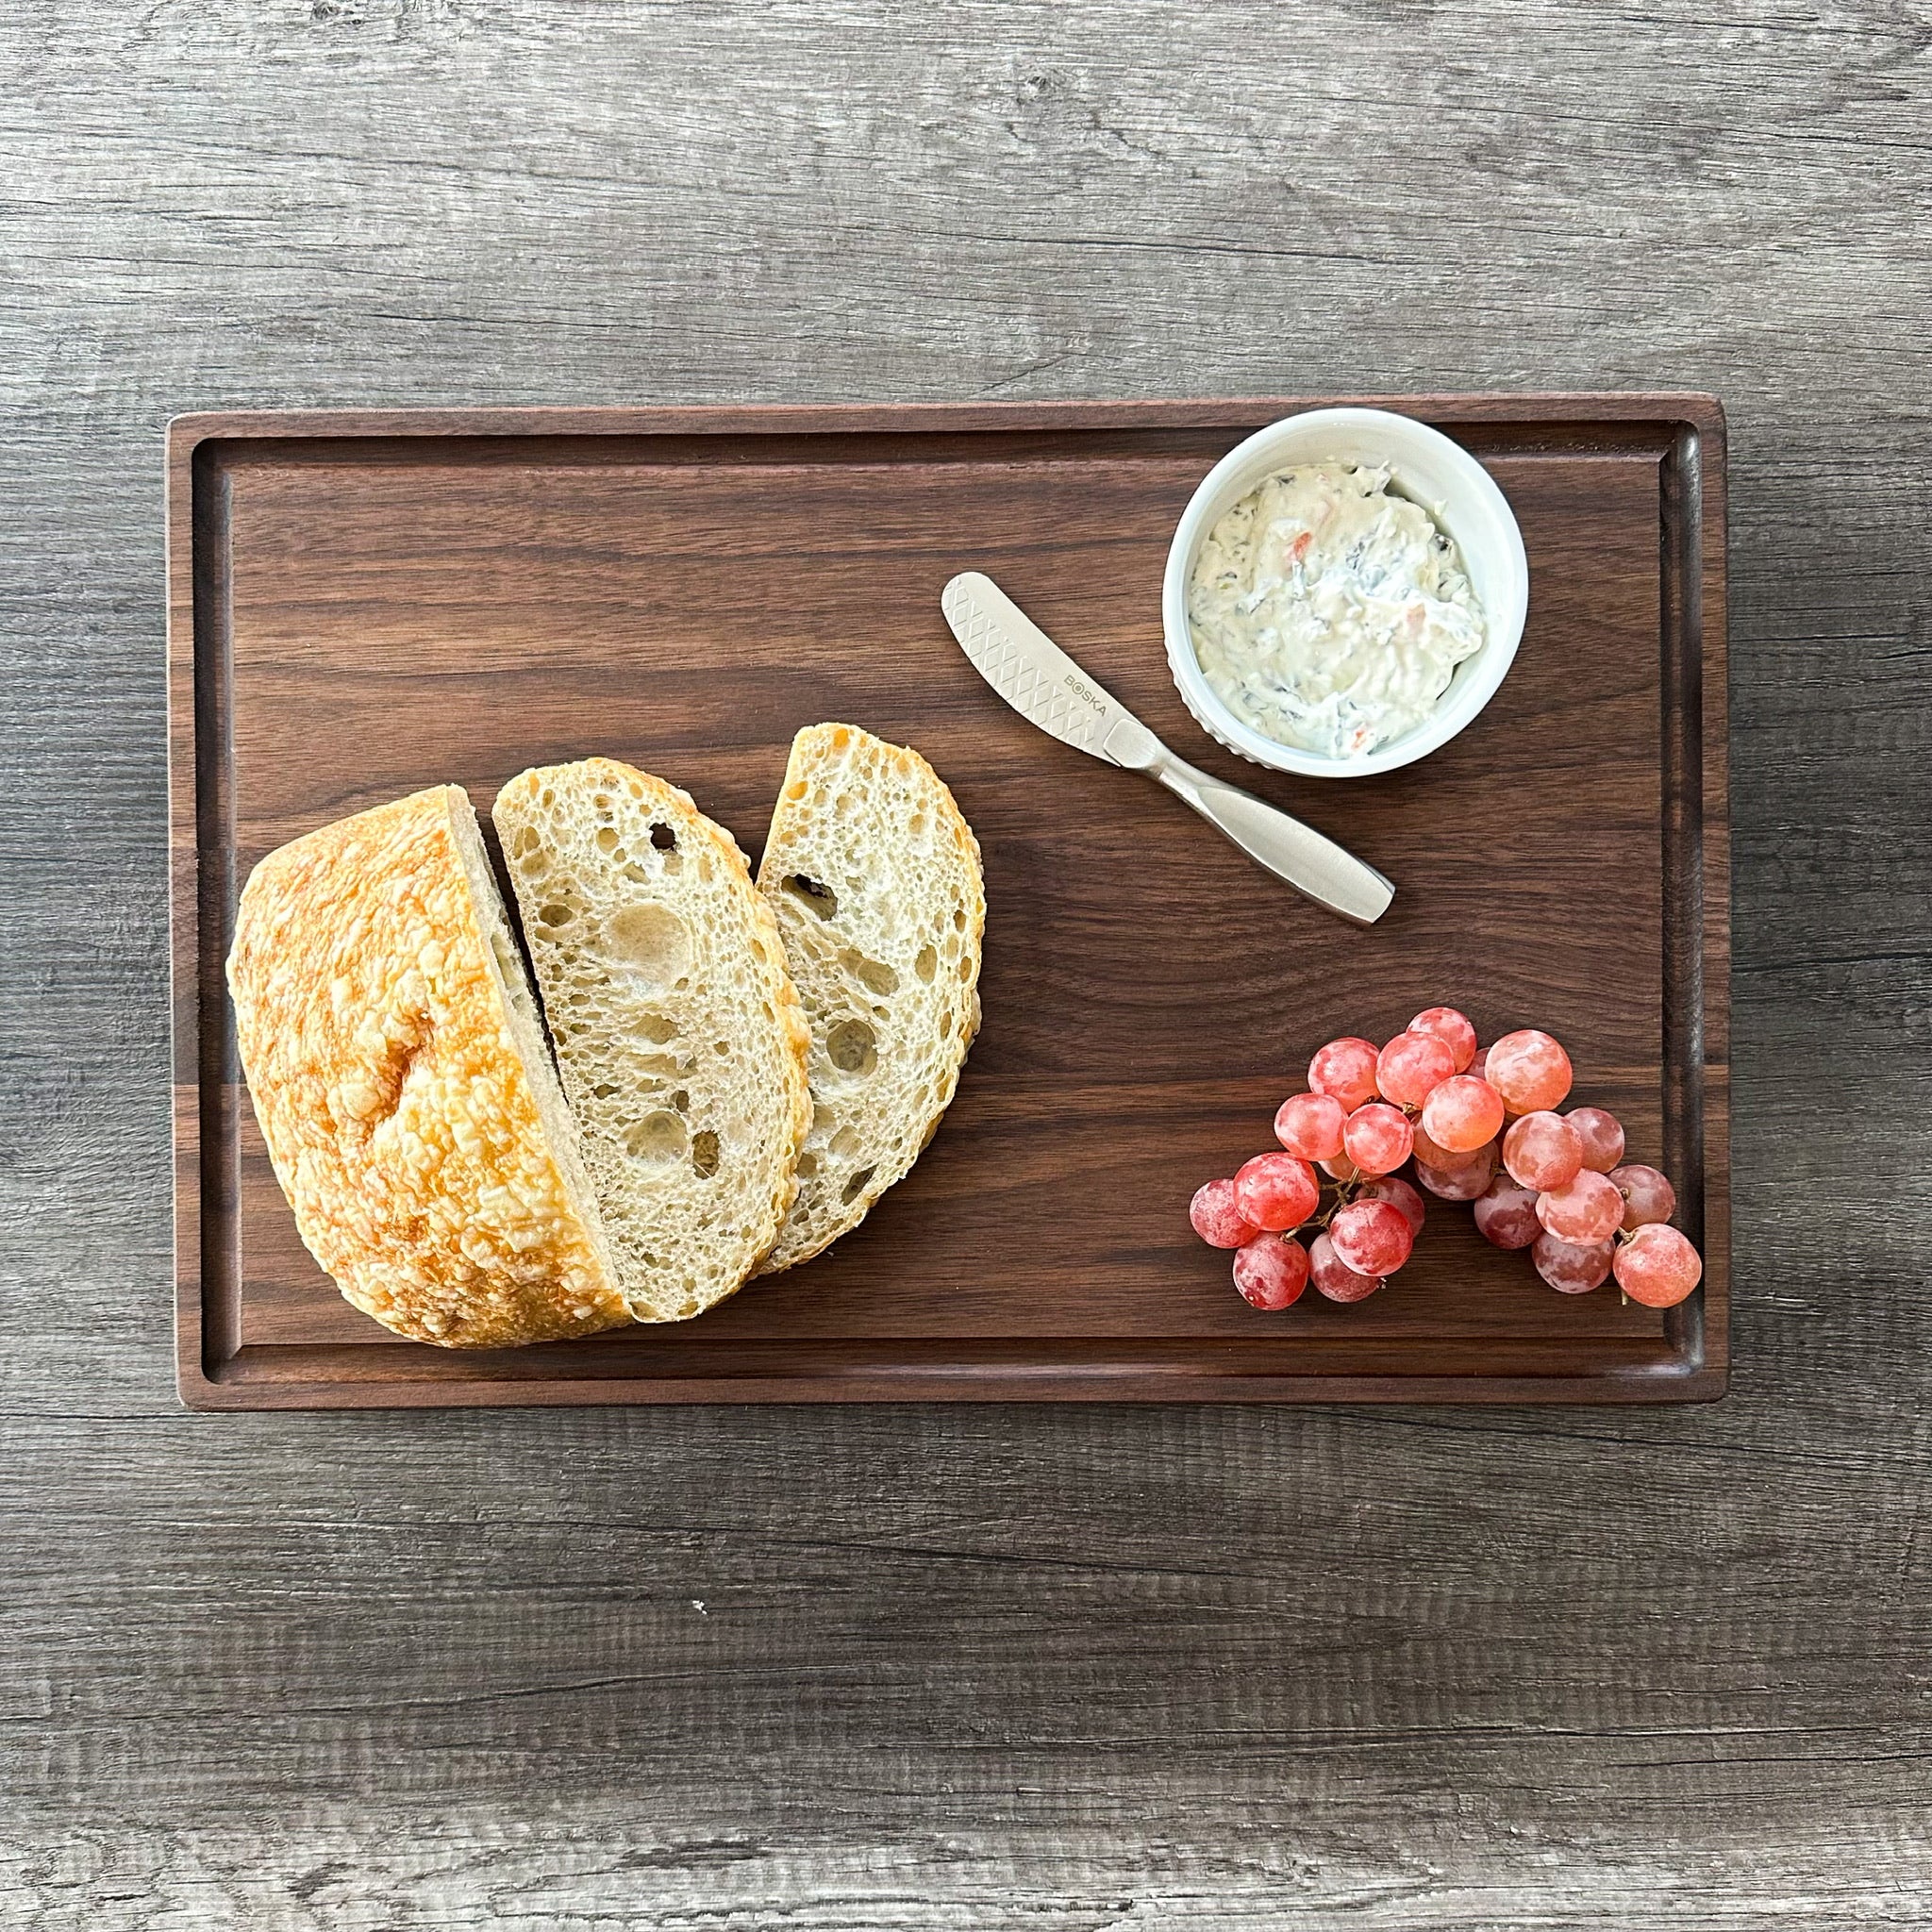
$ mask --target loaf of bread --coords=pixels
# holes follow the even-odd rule
[[[798,1158],[799,1194],[763,1272],[775,1272],[808,1259],[858,1224],[881,1194],[908,1173],[949,1106],[980,1015],[976,990],[986,911],[979,847],[948,790],[923,757],[848,724],[824,724],[800,731],[794,741],[758,874],[758,888],[776,913],[788,961],[810,1027],[811,1126]]]
[[[621,1287],[637,1320],[674,1321],[700,1313],[735,1291],[771,1249],[795,1192],[794,1165],[811,1114],[806,1077],[808,1037],[773,914],[756,891],[739,846],[678,789],[608,758],[525,771],[499,792],[493,813],[560,1070]]]
[[[453,786],[432,789],[324,827],[273,853],[257,867],[241,897],[228,968],[242,1061],[270,1155],[307,1246],[351,1303],[401,1335],[451,1347],[495,1347],[591,1333],[627,1322],[631,1313],[608,1255],[596,1203],[469,799]]]

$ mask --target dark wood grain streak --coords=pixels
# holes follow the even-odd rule
[[[1208,763],[1307,812],[1404,879],[1397,909],[1368,934],[1316,914],[1118,772],[1075,758],[992,703],[937,616],[937,590],[957,568],[988,569],[1160,731],[1199,746],[1167,678],[1155,611],[1167,538],[1193,483],[1240,435],[1322,398],[1211,403],[450,416],[188,417],[171,432],[171,466],[191,477],[193,608],[173,627],[173,655],[192,651],[194,705],[174,713],[177,986],[177,1069],[200,1071],[176,1186],[201,1269],[179,1277],[181,1391],[205,1407],[728,1400],[1678,1400],[1722,1392],[1728,1262],[1707,1230],[1728,1200],[1723,1009],[1728,991],[1723,729],[1701,707],[1723,677],[1721,582],[1723,415],[1707,397],[1410,398],[1410,410],[1471,434],[1512,496],[1531,559],[1532,615],[1505,692],[1450,751],[1387,779],[1300,791],[1208,746]],[[922,747],[954,784],[985,850],[992,924],[981,996],[988,1017],[944,1140],[865,1226],[808,1269],[748,1290],[690,1329],[634,1328],[571,1348],[458,1357],[399,1342],[341,1299],[303,1250],[236,1081],[222,959],[238,881],[274,845],[362,805],[452,777],[487,795],[523,765],[602,750],[685,783],[754,850],[793,728],[830,714]],[[1607,1295],[1564,1302],[1444,1206],[1396,1291],[1346,1309],[1309,1297],[1286,1319],[1247,1309],[1184,1222],[1192,1187],[1268,1143],[1271,1109],[1321,1040],[1364,1026],[1379,1038],[1441,997],[1467,1007],[1488,1037],[1522,1023],[1551,1026],[1645,1153],[1681,1178],[1684,1224],[1707,1248],[1706,1282],[1692,1306],[1662,1315]],[[1570,954],[1584,977],[1515,984],[1522,960]],[[1419,815],[1448,825],[1451,849],[1411,830]]]
[[[0,25],[0,1924],[52,1932],[579,1932],[607,1924],[785,1932],[1840,1932],[1932,1920],[1932,1524],[1928,1512],[1932,1061],[1932,642],[1928,97],[1924,9],[1905,0],[1555,6],[1544,0],[965,0],[923,13],[870,1],[304,0],[127,8],[27,0]],[[1020,1405],[188,1415],[173,1391],[160,438],[183,409],[897,401],[1666,387],[1721,391],[1728,410],[1736,1136],[1731,1392],[1715,1406],[1574,1409]],[[1430,866],[1456,853],[1453,826],[1417,822]]]

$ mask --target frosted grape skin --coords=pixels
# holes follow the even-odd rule
[[[1452,1153],[1472,1153],[1492,1140],[1504,1129],[1505,1108],[1501,1096],[1484,1080],[1455,1074],[1436,1085],[1422,1105],[1422,1124],[1432,1141]]]
[[[1538,1236],[1530,1250],[1533,1264],[1545,1283],[1559,1292],[1573,1294],[1587,1292],[1600,1286],[1610,1274],[1613,1261],[1611,1242],[1583,1243],[1568,1242],[1545,1230]]]
[[[1593,1107],[1579,1107],[1571,1109],[1564,1117],[1577,1135],[1582,1148],[1582,1165],[1594,1171],[1608,1174],[1622,1162],[1626,1144],[1624,1130],[1617,1117],[1605,1109]]]
[[[1363,1275],[1348,1266],[1336,1252],[1330,1236],[1325,1231],[1316,1237],[1309,1249],[1311,1280],[1317,1291],[1329,1300],[1341,1304],[1352,1304],[1365,1299],[1385,1286],[1382,1278]]]
[[[1473,1024],[1457,1009],[1447,1007],[1433,1007],[1420,1013],[1408,1023],[1407,1031],[1431,1035],[1450,1047],[1454,1060],[1454,1071],[1458,1074],[1468,1071],[1478,1051],[1476,1031]]]
[[[1407,1217],[1400,1207],[1387,1200],[1360,1199],[1337,1211],[1327,1231],[1336,1255],[1346,1266],[1363,1276],[1384,1278],[1400,1269],[1409,1258],[1415,1239]]]
[[[1299,1298],[1309,1281],[1309,1260],[1307,1251],[1290,1235],[1271,1232],[1258,1235],[1237,1251],[1231,1267],[1236,1289],[1252,1307],[1270,1311],[1284,1309]]]
[[[1624,1198],[1607,1177],[1585,1168],[1561,1189],[1540,1192],[1536,1210],[1546,1230],[1564,1241],[1587,1246],[1609,1240],[1619,1229],[1624,1208]]]
[[[1555,1038],[1538,1029],[1523,1029],[1502,1037],[1488,1049],[1483,1077],[1501,1094],[1510,1113],[1519,1115],[1554,1108],[1567,1096],[1573,1083],[1573,1070],[1567,1054]]]
[[[1377,1096],[1375,1076],[1378,1050],[1373,1041],[1357,1037],[1345,1037],[1324,1043],[1310,1059],[1307,1076],[1310,1091],[1328,1093],[1341,1102],[1346,1111],[1352,1112]]]
[[[1607,1177],[1624,1201],[1621,1224],[1624,1232],[1634,1232],[1639,1226],[1669,1221],[1675,1211],[1674,1189],[1662,1172],[1643,1164],[1627,1164],[1612,1169]]]
[[[1446,1043],[1427,1034],[1403,1033],[1383,1046],[1377,1059],[1376,1083],[1381,1095],[1399,1106],[1420,1108],[1436,1087],[1455,1074],[1455,1057]]]
[[[1370,1181],[1361,1191],[1360,1198],[1384,1200],[1396,1207],[1409,1224],[1412,1234],[1419,1237],[1424,1225],[1426,1211],[1423,1196],[1407,1181],[1391,1174]]]
[[[1234,1177],[1234,1201],[1241,1215],[1257,1229],[1278,1232],[1299,1227],[1316,1212],[1321,1191],[1309,1164],[1286,1152],[1261,1154],[1245,1162]]]
[[[1510,1124],[1502,1141],[1502,1163],[1512,1178],[1523,1186],[1542,1192],[1565,1187],[1584,1169],[1582,1138],[1564,1117],[1544,1109],[1521,1116]]]
[[[1325,1093],[1310,1092],[1291,1095],[1281,1103],[1274,1117],[1274,1136],[1288,1152],[1308,1161],[1318,1161],[1334,1158],[1342,1151],[1342,1130],[1348,1111],[1336,1097]]]
[[[1414,1169],[1418,1184],[1440,1199],[1465,1202],[1474,1201],[1489,1188],[1496,1170],[1496,1143],[1492,1142],[1487,1147],[1478,1151],[1474,1159],[1457,1169],[1440,1170],[1418,1161]]]
[[[1665,1224],[1654,1223],[1642,1225],[1616,1249],[1614,1267],[1620,1287],[1630,1299],[1651,1307],[1663,1308],[1675,1306],[1695,1291],[1702,1274],[1702,1260],[1693,1244],[1679,1230]]]
[[[1511,1252],[1530,1247],[1544,1232],[1536,1211],[1537,1191],[1524,1187],[1505,1174],[1496,1174],[1487,1191],[1473,1203],[1476,1229],[1493,1245]]]
[[[1373,1102],[1352,1113],[1343,1128],[1344,1155],[1361,1173],[1374,1175],[1393,1172],[1411,1157],[1413,1139],[1410,1124],[1398,1108],[1382,1102]]]
[[[1195,1233],[1208,1245],[1222,1249],[1237,1249],[1255,1238],[1261,1231],[1241,1214],[1236,1200],[1234,1179],[1219,1178],[1204,1183],[1191,1199],[1189,1217]]]

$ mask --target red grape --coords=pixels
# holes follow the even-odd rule
[[[1477,1230],[1497,1248],[1528,1251],[1541,1278],[1563,1293],[1589,1292],[1614,1274],[1630,1299],[1657,1308],[1674,1306],[1696,1290],[1704,1267],[1694,1246],[1669,1222],[1676,1204],[1671,1183],[1657,1169],[1623,1161],[1627,1139],[1614,1113],[1587,1105],[1560,1114],[1574,1074],[1562,1044],[1538,1028],[1518,1029],[1483,1047],[1468,1016],[1450,1007],[1429,1007],[1381,1047],[1362,1036],[1341,1036],[1319,1048],[1308,1065],[1308,1091],[1289,1095],[1274,1116],[1280,1151],[1256,1156],[1231,1177],[1206,1182],[1190,1202],[1190,1221],[1205,1242],[1233,1251],[1236,1288],[1256,1307],[1287,1308],[1312,1284],[1329,1301],[1364,1300],[1407,1261],[1427,1220],[1424,1194],[1473,1203]],[[1341,1185],[1325,1229],[1308,1225],[1323,1200],[1319,1170]],[[1414,1157],[1413,1183],[1396,1174]]]
[[[1342,1128],[1347,1112],[1340,1101],[1325,1093],[1304,1093],[1291,1096],[1281,1104],[1274,1121],[1276,1138],[1290,1153],[1311,1162],[1334,1158],[1342,1152]]]
[[[1361,1172],[1373,1175],[1391,1173],[1409,1158],[1412,1148],[1412,1132],[1408,1122],[1399,1109],[1379,1102],[1368,1104],[1350,1115],[1343,1128],[1345,1157]]]
[[[1532,1261],[1542,1279],[1559,1292],[1575,1294],[1589,1291],[1601,1285],[1610,1273],[1613,1257],[1609,1241],[1577,1245],[1545,1232],[1538,1236],[1531,1249]]]
[[[1694,1246],[1679,1230],[1662,1224],[1645,1224],[1618,1247],[1614,1261],[1615,1275],[1624,1294],[1644,1306],[1660,1308],[1675,1306],[1693,1292],[1702,1275],[1702,1262]]]
[[[1255,1307],[1269,1310],[1285,1309],[1300,1297],[1307,1283],[1310,1268],[1308,1253],[1289,1235],[1270,1232],[1260,1234],[1239,1249],[1233,1260],[1233,1277],[1239,1292]]]
[[[1311,1060],[1307,1077],[1310,1090],[1334,1096],[1347,1111],[1353,1111],[1376,1097],[1375,1069],[1378,1051],[1373,1041],[1357,1037],[1347,1037],[1331,1041],[1318,1050]]]
[[[1301,1226],[1315,1211],[1320,1200],[1319,1187],[1307,1163],[1286,1152],[1258,1155],[1242,1165],[1234,1177],[1235,1203],[1241,1216],[1259,1230],[1282,1231]]]
[[[1429,1136],[1424,1122],[1420,1120],[1412,1124],[1412,1151],[1418,1164],[1447,1172],[1470,1165],[1479,1158],[1483,1150],[1479,1147],[1462,1151],[1456,1151],[1441,1146]]]
[[[1458,1010],[1446,1007],[1436,1007],[1424,1010],[1409,1022],[1407,1031],[1434,1036],[1451,1048],[1455,1072],[1461,1073],[1469,1068],[1477,1051],[1477,1036],[1473,1024]]]
[[[1401,1106],[1420,1107],[1433,1090],[1456,1072],[1455,1057],[1447,1044],[1428,1034],[1404,1033],[1385,1044],[1377,1059],[1376,1083],[1383,1097]]]
[[[1569,1058],[1558,1042],[1546,1033],[1528,1028],[1507,1035],[1489,1048],[1483,1077],[1499,1092],[1510,1113],[1523,1114],[1553,1108],[1568,1094],[1574,1078]]]
[[[1582,1150],[1582,1165],[1593,1171],[1607,1174],[1622,1160],[1625,1146],[1624,1129],[1615,1116],[1604,1109],[1591,1107],[1572,1108],[1566,1118],[1578,1136]]]
[[[1310,1246],[1310,1274],[1316,1290],[1326,1298],[1337,1303],[1354,1303],[1365,1299],[1385,1285],[1380,1277],[1363,1275],[1348,1266],[1337,1253],[1329,1234],[1324,1232],[1316,1237]]]
[[[1540,1192],[1536,1210],[1545,1229],[1566,1242],[1588,1245],[1608,1241],[1619,1228],[1624,1206],[1623,1197],[1608,1178],[1586,1168],[1562,1188]]]
[[[1502,1156],[1504,1166],[1518,1184],[1539,1191],[1562,1188],[1574,1178],[1584,1166],[1582,1140],[1571,1123],[1554,1112],[1539,1111],[1521,1116],[1509,1127],[1503,1140]]]
[[[1479,1232],[1493,1244],[1507,1251],[1529,1247],[1543,1232],[1536,1212],[1537,1191],[1499,1173],[1487,1190],[1474,1204],[1474,1222]]]
[[[1391,1175],[1374,1180],[1362,1189],[1360,1198],[1384,1200],[1395,1206],[1408,1223],[1413,1235],[1420,1236],[1425,1221],[1425,1205],[1421,1195],[1406,1180]]]
[[[1457,1201],[1471,1201],[1479,1197],[1488,1188],[1495,1172],[1496,1152],[1494,1143],[1491,1143],[1459,1167],[1443,1170],[1418,1161],[1415,1170],[1417,1181],[1424,1188],[1440,1198]]]
[[[1400,1269],[1409,1257],[1415,1236],[1402,1208],[1390,1201],[1360,1199],[1339,1210],[1327,1230],[1336,1254],[1350,1269],[1365,1276],[1383,1277]]]
[[[1657,1170],[1639,1163],[1613,1168],[1608,1177],[1625,1202],[1621,1224],[1624,1230],[1631,1233],[1641,1226],[1669,1221],[1675,1208],[1674,1191],[1668,1178]]]
[[[1463,1075],[1452,1075],[1434,1088],[1423,1105],[1422,1123],[1434,1143],[1454,1153],[1473,1152],[1492,1141],[1504,1126],[1504,1107],[1501,1097],[1485,1081]]]
[[[1210,1246],[1224,1249],[1239,1248],[1253,1239],[1260,1231],[1241,1214],[1236,1201],[1234,1180],[1223,1177],[1204,1184],[1195,1193],[1190,1207],[1190,1219],[1196,1233]]]

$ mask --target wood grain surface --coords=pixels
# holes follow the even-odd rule
[[[906,9],[791,0],[277,0],[127,8],[29,0],[0,24],[0,398],[8,411],[0,511],[0,842],[10,896],[1,1021],[0,1922],[51,1932],[583,1927],[1508,1929],[1910,1926],[1932,1918],[1932,1528],[1926,1524],[1931,946],[1928,313],[1927,20],[1917,4],[1726,5],[1079,0]],[[171,1380],[161,433],[190,407],[790,401],[1669,386],[1721,391],[1731,422],[1736,1138],[1732,1393],[1722,1404],[1665,1410],[907,1407],[190,1416]]]
[[[1470,729],[1426,763],[1371,781],[1296,787],[1204,741],[1169,680],[1157,608],[1169,537],[1198,479],[1244,434],[1318,400],[522,416],[187,416],[170,433],[170,535],[179,1372],[186,1399],[207,1407],[670,1400],[1687,1400],[1722,1392],[1727,1315],[1727,837],[1724,812],[1723,419],[1708,398],[1415,399],[1412,408],[1478,449],[1514,504],[1530,561],[1530,619],[1503,691]],[[856,720],[934,758],[978,832],[993,919],[980,991],[986,1020],[941,1148],[830,1256],[741,1293],[700,1323],[481,1357],[405,1344],[344,1301],[302,1247],[234,1064],[225,960],[238,887],[267,850],[351,810],[454,778],[483,807],[518,769],[601,751],[682,782],[756,854],[795,727],[826,715]],[[1697,1301],[1666,1314],[1606,1294],[1565,1300],[1479,1239],[1465,1208],[1438,1204],[1413,1263],[1368,1305],[1338,1309],[1311,1294],[1286,1319],[1248,1308],[1184,1217],[1194,1186],[1272,1144],[1271,1113],[1323,1040],[1360,1029],[1381,1039],[1443,999],[1468,1008],[1487,1040],[1525,1023],[1555,1030],[1583,1071],[1576,1096],[1614,1107],[1639,1158],[1669,1171],[1707,1267]],[[1060,748],[992,699],[940,616],[939,587],[968,567],[1004,583],[1138,714],[1223,774],[1305,812],[1401,880],[1396,906],[1369,932],[1320,914],[1124,774]]]

